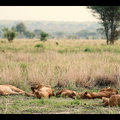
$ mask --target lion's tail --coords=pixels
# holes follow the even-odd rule
[[[102,103],[90,104],[86,103],[83,105],[87,105],[100,106],[107,106],[109,104],[106,102]]]

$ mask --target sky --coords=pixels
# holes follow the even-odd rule
[[[87,9],[86,6],[0,6],[0,20],[34,20],[38,21],[42,20],[49,21],[70,21],[81,22],[90,21],[94,21],[98,22],[98,18],[97,20],[92,14],[91,10]]]

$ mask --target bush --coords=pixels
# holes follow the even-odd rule
[[[87,48],[83,51],[87,52],[91,52],[91,49],[89,48]]]
[[[7,42],[3,40],[1,42],[0,40],[1,43],[5,43]]]
[[[7,38],[9,42],[12,42],[17,35],[17,33],[15,29],[10,30],[6,27],[5,27],[2,29],[4,33],[4,37]]]
[[[38,44],[37,44],[33,47],[36,47],[38,50],[38,47],[40,52],[44,52],[45,47],[44,44],[40,43]]]
[[[43,47],[45,46],[41,43],[37,44],[33,47],[45,48]]]
[[[42,31],[40,34],[40,40],[43,41],[47,41],[47,36],[48,38],[49,34]]]
[[[57,43],[56,41],[56,45],[59,45],[58,41]]]

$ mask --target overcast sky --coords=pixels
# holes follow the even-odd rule
[[[85,7],[87,6],[0,6],[0,20],[36,20],[40,21],[38,20],[53,21],[74,21],[78,22],[89,21],[99,21],[94,17],[93,16],[91,10],[89,10]]]

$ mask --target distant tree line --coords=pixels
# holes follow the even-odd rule
[[[81,22],[83,23],[75,22],[69,22],[59,21],[61,22],[53,21],[23,21],[25,22],[18,21],[14,21],[16,20],[10,21],[6,20],[4,21],[0,20],[0,37],[2,38],[4,37],[3,33],[4,34],[2,30],[4,27],[8,27],[10,30],[13,26],[14,27],[17,33],[16,39],[23,38],[27,38],[31,39],[35,38],[39,39],[40,37],[40,31],[45,31],[43,32],[49,33],[49,34],[48,38],[53,39],[55,38],[59,39],[63,38],[68,39],[78,39],[85,38],[83,39],[90,38],[92,39],[97,38],[101,36],[94,30],[100,26],[97,23],[93,22]],[[96,36],[89,33],[92,32],[96,32]],[[87,33],[83,33],[87,31]],[[80,35],[81,33],[81,37]]]
[[[23,38],[23,34],[25,37],[25,38],[29,38],[32,39],[36,36],[40,38],[41,41],[46,41],[48,36],[49,36],[49,34],[41,30],[34,30],[34,32],[28,31],[26,28],[25,24],[22,22],[18,24],[15,26],[17,27],[13,26],[10,31],[9,28],[5,27],[2,29],[3,33],[3,37],[8,39],[9,42],[12,42],[13,41],[15,37],[22,38]]]
[[[64,39],[62,38],[69,39],[105,39],[105,33],[104,28],[99,28],[94,31],[86,30],[81,30],[77,32],[69,32],[57,31],[57,29],[55,33],[54,30],[52,33],[52,31],[48,33],[40,29],[34,29],[34,31],[29,31],[26,26],[24,22],[22,22],[18,23],[15,27],[14,25],[11,29],[12,31],[10,32],[13,32],[14,29],[15,35],[12,36],[15,36],[11,38],[15,38],[15,37],[19,39],[20,38],[24,38],[24,39],[28,38],[31,39],[36,38],[44,41],[45,40],[48,38],[51,39]],[[0,30],[0,36],[2,37],[6,37],[5,32],[6,27],[5,26],[2,30],[1,32]],[[8,31],[8,28],[7,29]],[[10,36],[10,33],[9,34]]]

